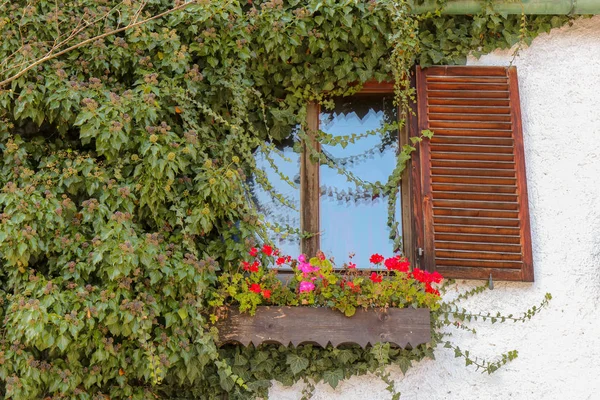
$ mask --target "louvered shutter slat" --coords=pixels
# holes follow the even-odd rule
[[[515,67],[431,67],[417,70],[418,116],[419,131],[426,129],[434,131],[434,137],[421,143],[419,159],[422,214],[416,217],[423,218],[422,233],[425,250],[424,267],[437,270],[446,277],[484,279],[491,275],[498,280],[533,281],[533,275],[529,219],[517,77]]]

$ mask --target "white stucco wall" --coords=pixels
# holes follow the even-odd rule
[[[535,283],[496,283],[496,288],[466,304],[471,310],[495,310],[515,314],[540,301],[547,291],[554,297],[549,308],[526,324],[475,324],[477,337],[455,331],[454,342],[474,354],[489,357],[517,348],[520,357],[491,376],[481,374],[470,367],[465,367],[463,359],[455,359],[452,351],[439,347],[435,353],[437,360],[426,360],[414,365],[404,377],[398,368],[390,368],[403,399],[546,399],[600,399],[600,15],[538,37],[529,48],[522,50],[515,62],[519,73],[534,257]],[[351,400],[390,399],[384,383],[374,376],[363,376],[344,381],[334,391],[327,385],[319,384],[314,396],[316,400]],[[283,400],[299,399],[302,384],[286,388],[276,382],[270,392],[270,399]],[[469,64],[508,65],[512,57],[512,51],[497,51],[478,60],[470,60]],[[460,282],[460,290],[471,287],[472,283]]]

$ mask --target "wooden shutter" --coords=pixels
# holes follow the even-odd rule
[[[422,215],[422,232],[416,232],[424,246],[423,267],[441,272],[447,278],[487,279],[491,275],[495,280],[533,281],[532,253],[517,73],[515,67],[431,67],[417,70],[418,132],[427,128],[434,132],[433,139],[422,141],[419,154]]]

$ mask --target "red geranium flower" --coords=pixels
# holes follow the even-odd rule
[[[261,288],[259,284],[255,283],[254,283],[250,285],[249,290],[252,292],[259,294],[261,293]]]
[[[369,278],[369,279],[375,283],[379,283],[382,282],[382,276],[374,272],[372,272]]]
[[[432,281],[436,283],[440,283],[443,279],[443,277],[439,272],[435,271],[431,274]]]
[[[384,264],[388,270],[394,270],[398,261],[395,257],[392,258],[387,258],[384,263]]]
[[[258,249],[254,247],[252,247],[249,252],[250,256],[254,257],[257,256],[258,253]]]
[[[439,296],[440,296],[440,292],[436,289],[432,287],[429,283],[426,283],[426,287],[425,290],[427,293],[431,293],[436,295]]]
[[[356,264],[351,262],[348,264],[348,268],[350,269],[354,269],[356,268]]]
[[[432,273],[415,268],[412,273],[413,277],[417,280],[423,283],[429,284],[432,283],[440,283],[443,279],[442,275],[440,273],[436,271]]]
[[[403,272],[408,272],[410,264],[407,260],[406,258],[402,258],[401,256],[397,256],[390,258],[386,259],[384,264],[388,270],[395,270]]]
[[[384,261],[384,257],[381,255],[376,253],[376,254],[371,255],[370,260],[371,263],[375,264],[379,264]]]
[[[345,281],[345,280],[341,282],[341,286],[343,290],[345,287],[346,286],[352,290],[352,292],[356,292],[354,293],[360,292],[360,288],[359,286],[354,284],[354,282],[350,281]]]
[[[252,272],[258,272],[259,270],[260,263],[257,261],[256,261],[249,267],[249,271]]]
[[[402,272],[408,272],[410,267],[410,262],[406,260],[401,262],[400,262],[397,267],[398,267],[398,270]]]
[[[277,265],[281,265],[285,263],[286,262],[286,258],[284,257],[278,257],[276,261],[276,262]]]
[[[250,267],[250,266],[249,262],[245,261],[242,261],[243,270],[245,271],[249,271]]]
[[[271,291],[267,289],[266,289],[262,291],[262,294],[264,298],[269,299],[271,295]]]
[[[430,275],[427,271],[422,270],[418,268],[415,268],[412,273],[414,279],[415,279],[423,283],[429,283],[431,282]]]
[[[270,246],[265,244],[262,249],[262,251],[265,255],[270,256],[273,254],[273,248]]]

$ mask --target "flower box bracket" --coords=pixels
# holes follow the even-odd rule
[[[247,346],[251,343],[257,346],[263,343],[278,343],[284,345],[317,344],[325,348],[328,344],[336,347],[342,344],[357,344],[364,348],[368,345],[383,342],[391,343],[402,348],[412,348],[431,341],[430,314],[429,309],[423,308],[416,309],[408,308],[400,309],[396,308],[380,309],[358,309],[353,317],[345,317],[341,312],[327,308],[309,307],[277,307],[259,306],[254,316],[241,312],[235,307],[230,308],[226,317],[219,320],[216,325],[219,330],[219,344],[236,343]]]

